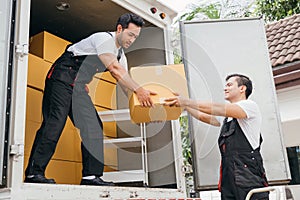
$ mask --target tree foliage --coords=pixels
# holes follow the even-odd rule
[[[218,19],[220,18],[220,14],[221,6],[219,3],[214,3],[212,4],[200,6],[196,6],[189,12],[183,14],[179,19],[179,20],[183,20],[189,21],[197,17],[197,15],[202,14],[208,18],[211,19]]]
[[[188,121],[188,117],[187,116],[183,116],[179,118],[180,125],[180,129],[182,141],[183,155],[183,160],[185,165],[190,164],[191,166],[192,162],[192,158],[191,147],[189,137]]]
[[[300,1],[298,0],[256,0],[256,10],[255,12],[259,15],[263,16],[263,17],[267,22],[270,21],[276,21],[292,15],[300,13]]]
[[[223,1],[216,1],[207,3],[203,3],[199,2],[200,3],[191,4],[190,7],[191,7],[189,12],[187,12],[180,16],[179,20],[184,20],[189,21],[195,19],[217,19],[232,18],[247,17],[251,15],[250,9],[253,5],[255,1],[240,1],[227,0]]]

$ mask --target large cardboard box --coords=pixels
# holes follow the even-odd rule
[[[182,112],[182,108],[178,107],[174,107],[164,106],[164,99],[170,97],[175,96],[174,93],[179,93],[181,96],[188,97],[188,92],[186,78],[184,69],[184,65],[165,65],[161,66],[157,66],[137,67],[131,68],[130,73],[132,78],[140,85],[146,89],[156,92],[158,94],[151,97],[154,103],[154,107],[150,108],[141,106],[135,94],[130,95],[129,107],[130,111],[131,119],[134,123],[138,123],[156,121],[162,121],[173,120],[178,119]]]
[[[43,95],[42,91],[37,90],[29,87],[27,87],[26,107],[26,121],[30,120],[41,124],[42,120],[42,101]]]
[[[64,52],[67,45],[72,43],[69,43],[71,42],[65,40],[45,31],[42,32],[37,34],[31,37],[29,43],[29,52],[49,62],[54,63],[57,58]]]
[[[116,121],[112,121],[110,122],[103,122],[103,135],[108,138],[117,138],[117,125]],[[96,106],[95,107],[97,111],[107,111],[108,109],[102,107]]]
[[[72,161],[81,162],[81,142],[80,133],[78,129],[74,127],[72,121],[68,118],[64,127],[63,131],[57,144],[57,146],[54,154],[52,158],[53,159],[55,159],[65,161]]]
[[[37,56],[32,54],[29,54],[28,57],[28,74],[27,85],[37,89],[44,90],[46,76],[48,72],[51,67],[52,63],[48,62]]]
[[[95,77],[94,77],[92,81],[87,85],[89,89],[89,94],[92,100],[96,106],[100,106],[104,108],[111,109],[116,109],[116,84],[99,79]]]
[[[109,74],[111,73],[107,71],[105,72],[95,74],[95,77],[100,78],[98,79],[104,80],[109,82],[114,83],[116,84],[117,82],[115,78],[113,78],[111,74]]]
[[[41,123],[35,122],[36,121],[26,120],[25,131],[25,138],[24,151],[24,155],[29,157],[31,150],[35,137],[37,131],[40,127]],[[26,167],[27,167],[27,165],[23,166]]]

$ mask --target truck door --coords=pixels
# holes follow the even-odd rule
[[[240,73],[248,75],[252,79],[254,86],[253,94],[249,98],[258,103],[263,117],[263,124],[261,128],[262,136],[264,140],[262,144],[262,153],[266,170],[267,177],[271,183],[286,182],[290,177],[286,154],[282,139],[281,126],[278,109],[274,83],[266,40],[264,25],[263,19],[251,19],[229,20],[220,20],[196,22],[182,22],[180,25],[182,36],[182,46],[184,55],[184,62],[187,72],[190,97],[193,99],[204,100],[224,103],[224,88],[226,75],[233,73]],[[193,162],[195,186],[195,190],[212,189],[216,189],[219,177],[220,156],[217,142],[219,134],[219,128],[212,127],[190,118],[190,131],[193,149]]]
[[[8,136],[9,128],[10,106],[10,94],[11,82],[10,84],[11,76],[11,69],[13,45],[9,42],[12,40],[14,24],[12,21],[14,21],[14,13],[15,1],[0,0],[2,6],[0,8],[0,24],[2,25],[0,31],[1,40],[0,45],[0,187],[5,187],[7,183],[6,179],[7,177],[8,153]]]

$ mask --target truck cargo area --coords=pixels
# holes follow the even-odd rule
[[[24,19],[23,23],[17,20],[19,24],[28,25],[28,29],[20,32],[28,37],[28,44],[29,54],[24,63],[29,68],[22,73],[28,74],[26,88],[26,108],[25,127],[19,127],[25,132],[24,136],[19,135],[20,142],[24,138],[24,144],[13,145],[17,150],[10,155],[18,154],[17,159],[10,159],[9,164],[12,169],[8,172],[10,176],[5,183],[8,188],[1,190],[0,199],[6,198],[15,199],[99,199],[104,198],[113,199],[142,197],[147,198],[174,198],[186,196],[181,174],[178,157],[182,151],[176,152],[173,147],[178,145],[172,130],[171,122],[158,123],[154,125],[145,123],[133,124],[130,119],[128,108],[128,100],[118,88],[118,84],[106,73],[95,77],[105,95],[112,99],[95,100],[95,106],[104,123],[105,149],[105,160],[104,179],[114,181],[117,187],[105,187],[83,186],[79,185],[81,178],[80,138],[78,132],[72,123],[68,120],[54,155],[49,164],[46,171],[46,176],[55,179],[57,184],[51,185],[24,183],[24,171],[27,165],[32,144],[35,134],[41,123],[41,104],[43,92],[45,73],[68,44],[76,42],[96,32],[110,32],[115,31],[117,19],[124,13],[134,13],[140,15],[146,22],[140,36],[131,48],[126,50],[129,69],[136,66],[159,65],[167,64],[172,58],[172,54],[168,51],[169,45],[169,37],[168,29],[176,12],[158,2],[146,1],[93,0],[89,1],[72,1],[60,2],[49,0],[42,1],[33,0],[9,5],[15,6],[13,10],[17,11],[16,15],[19,20]],[[164,12],[166,16],[162,19],[159,14],[155,15],[149,10],[154,5],[159,12]],[[163,159],[158,155],[166,155],[169,157]]]

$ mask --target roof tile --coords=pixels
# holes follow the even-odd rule
[[[272,67],[300,60],[300,13],[292,16],[267,25],[266,26],[266,32],[267,40]]]

